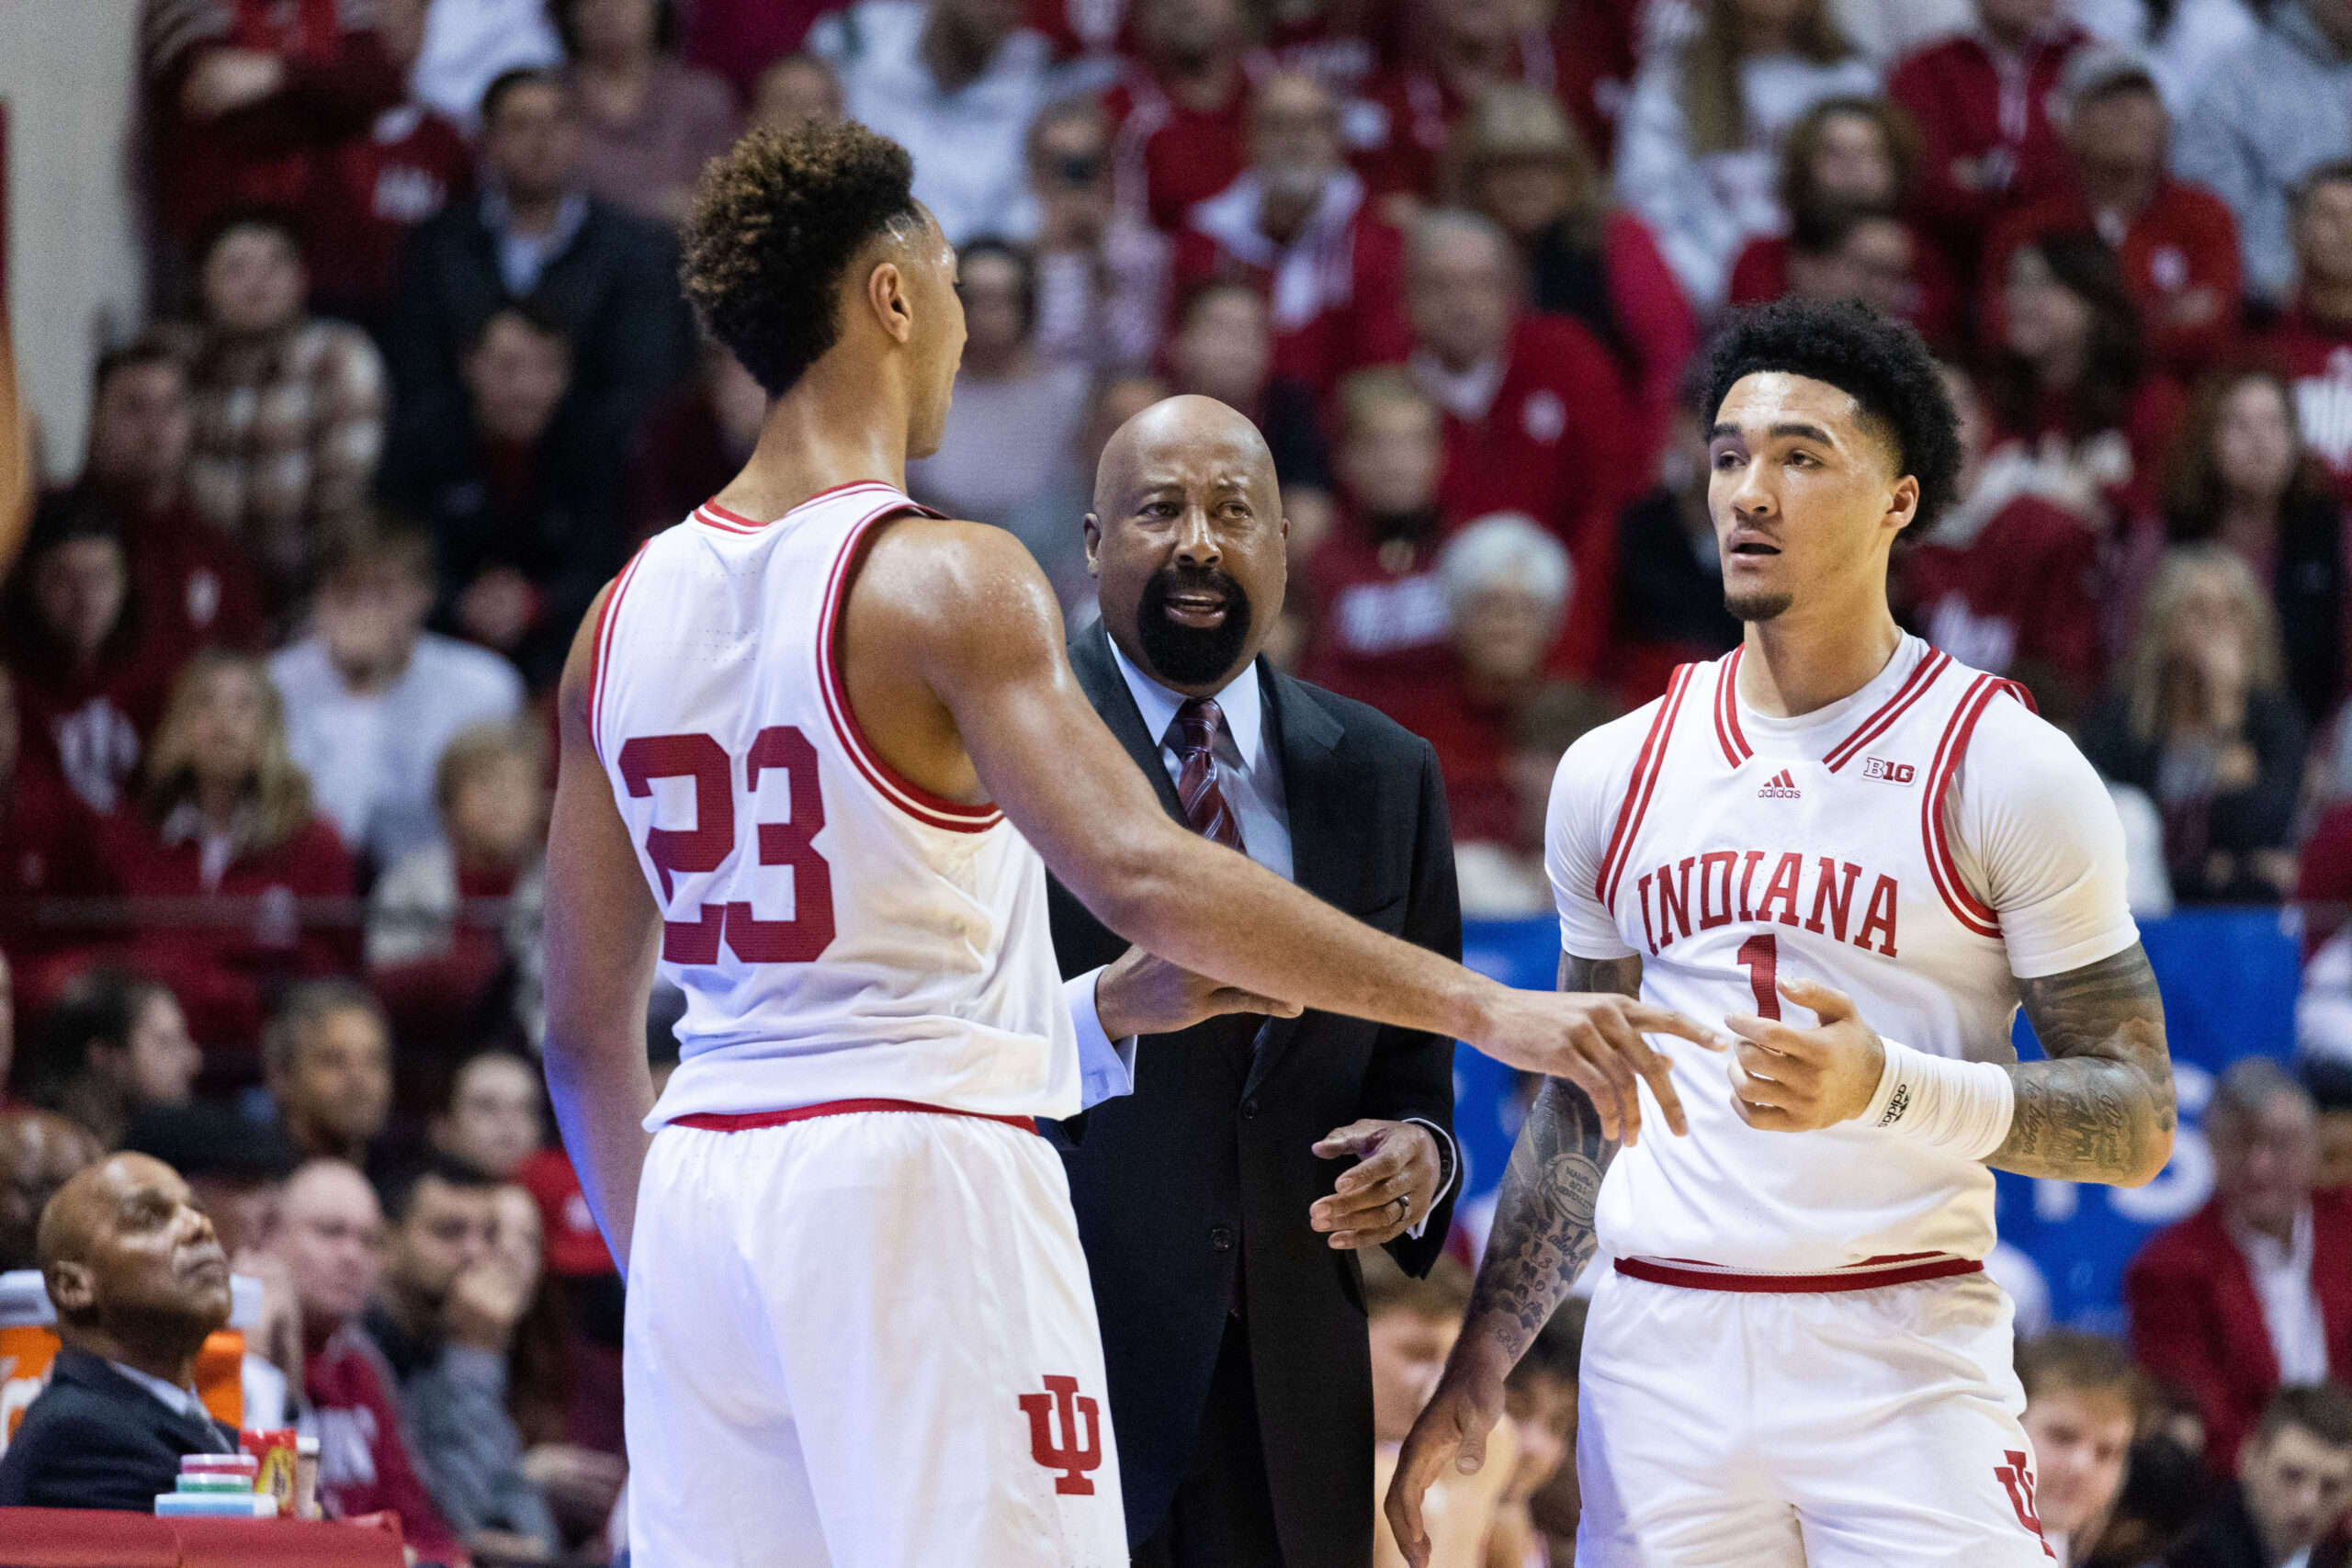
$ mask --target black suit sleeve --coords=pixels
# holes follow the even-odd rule
[[[0,1465],[0,1506],[34,1506],[152,1513],[157,1490],[156,1474],[161,1444],[123,1416],[121,1409],[85,1397],[60,1401],[35,1421],[30,1412]],[[166,1456],[165,1470],[177,1469]]]
[[[1412,873],[1402,934],[1407,941],[1458,962],[1463,950],[1462,923],[1449,817],[1436,752],[1421,740],[1419,803],[1412,848]],[[1365,1077],[1360,1109],[1363,1117],[1390,1120],[1420,1119],[1453,1133],[1453,1040],[1429,1033],[1385,1025],[1380,1031]],[[1457,1171],[1455,1181],[1429,1217],[1419,1239],[1401,1235],[1387,1246],[1399,1266],[1414,1277],[1426,1273],[1443,1247],[1461,1179]]]

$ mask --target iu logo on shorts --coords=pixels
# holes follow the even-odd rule
[[[1078,1394],[1078,1382],[1073,1376],[1045,1375],[1046,1393],[1022,1394],[1017,1402],[1029,1420],[1033,1460],[1047,1470],[1058,1472],[1055,1489],[1057,1495],[1094,1495],[1094,1483],[1083,1473],[1099,1467],[1102,1460],[1099,1402],[1093,1398]],[[1056,1446],[1053,1431],[1057,1416],[1061,1442]],[[1086,1432],[1082,1443],[1078,1437],[1081,1419]]]
[[[2029,1466],[2026,1453],[2017,1450],[2004,1450],[2007,1464],[1995,1467],[1995,1475],[2005,1486],[2019,1523],[2041,1540],[2046,1555],[2055,1560],[2055,1552],[2042,1537],[2042,1529],[2034,1501],[2035,1479]]]

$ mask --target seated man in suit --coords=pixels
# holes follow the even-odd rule
[[[1137,1564],[1359,1568],[1371,1557],[1373,1416],[1363,1288],[1354,1249],[1385,1245],[1408,1272],[1426,1272],[1444,1241],[1455,1162],[1451,1135],[1453,1042],[1224,991],[1127,948],[1057,884],[1049,888],[1054,939],[1088,1058],[1088,1113],[1063,1128],[1068,1172],[1102,1325],[1129,1529]],[[1213,399],[1182,396],[1152,405],[1107,444],[1084,534],[1103,615],[1072,640],[1070,664],[1094,706],[1155,785],[1168,812],[1378,928],[1456,958],[1462,941],[1446,807],[1432,749],[1374,710],[1277,673],[1258,656],[1283,607],[1287,529],[1272,457],[1250,423]],[[1194,1023],[1142,1047],[1115,1037]]]
[[[62,1343],[49,1386],[33,1401],[0,1466],[0,1506],[152,1511],[156,1495],[174,1489],[182,1456],[194,1452],[235,1453],[238,1435],[206,1413],[194,1388],[194,1361],[208,1335],[226,1324],[231,1305],[230,1266],[208,1219],[193,1206],[189,1188],[170,1167],[145,1156],[123,1153],[84,1170],[63,1185],[43,1212],[38,1237],[40,1262]]]

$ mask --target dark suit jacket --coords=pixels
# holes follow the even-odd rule
[[[1308,1226],[1308,1205],[1329,1191],[1348,1162],[1317,1159],[1310,1145],[1354,1119],[1421,1117],[1451,1130],[1453,1042],[1319,1012],[1292,1021],[1226,1018],[1138,1046],[1136,1093],[1102,1103],[1064,1129],[1065,1158],[1101,1319],[1130,1538],[1139,1542],[1161,1524],[1192,1453],[1227,1315],[1238,1291],[1249,1334],[1262,1438],[1282,1548],[1288,1568],[1363,1568],[1371,1556],[1373,1453],[1370,1375],[1360,1265]],[[1448,818],[1434,750],[1373,709],[1276,673],[1261,662],[1270,743],[1278,746],[1297,885],[1372,925],[1458,959],[1461,927]],[[1069,654],[1080,685],[1178,821],[1184,818],[1174,789],[1098,623],[1074,639]],[[1066,977],[1108,964],[1127,947],[1056,883],[1048,890],[1057,955]],[[1390,1249],[1408,1270],[1424,1272],[1441,1251],[1452,1212],[1450,1195],[1416,1241],[1401,1238]]]
[[[2234,1475],[2241,1444],[2281,1381],[2250,1269],[2226,1227],[2222,1201],[2217,1196],[2203,1210],[2153,1236],[2127,1267],[2124,1287],[2133,1359],[2160,1380],[2178,1385],[2196,1400],[2205,1422],[2208,1467],[2217,1475]],[[2320,1303],[2331,1368],[2352,1368],[2352,1199],[2322,1191],[2313,1195],[2313,1285]]]
[[[662,389],[690,366],[694,329],[679,288],[675,242],[664,229],[592,198],[584,220],[566,248],[542,269],[535,292],[560,306],[572,328],[572,388],[558,420],[590,446],[622,449]],[[451,202],[409,238],[386,349],[397,396],[391,447],[400,454],[447,447],[469,423],[469,400],[459,373],[468,337],[492,309],[508,298],[493,233],[482,218],[481,196]]]
[[[2259,1531],[2238,1487],[2233,1485],[2209,1504],[2188,1538],[2165,1556],[2166,1568],[2267,1568],[2268,1557]],[[2315,1543],[2311,1552],[2308,1568],[2346,1568],[2346,1553],[2344,1542],[2333,1539]]]
[[[0,1506],[153,1512],[155,1495],[174,1490],[182,1456],[194,1452],[235,1452],[237,1435],[217,1420],[178,1416],[95,1354],[70,1348],[60,1350],[50,1383],[28,1407],[17,1435],[0,1461]]]

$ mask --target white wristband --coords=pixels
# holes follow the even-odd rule
[[[1892,1040],[1883,1040],[1884,1066],[1878,1089],[1857,1120],[1863,1127],[1897,1133],[1978,1161],[1997,1149],[2007,1134],[2014,1110],[2014,1089],[2008,1072],[1997,1064],[1954,1059],[1930,1055]]]

